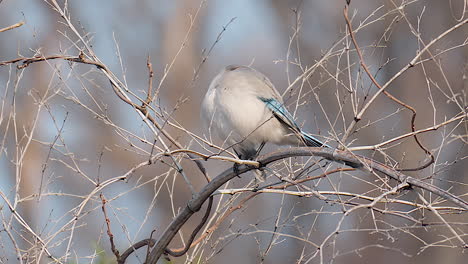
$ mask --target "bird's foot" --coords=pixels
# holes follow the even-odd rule
[[[258,186],[259,183],[265,182],[266,178],[266,174],[264,170],[262,169],[257,169],[253,171],[255,172],[254,173],[256,178],[256,185]]]
[[[240,177],[239,168],[240,164],[236,163],[234,163],[233,168],[234,173],[235,173],[238,178],[242,178]]]

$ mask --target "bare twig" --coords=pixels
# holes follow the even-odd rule
[[[0,32],[2,32],[10,30],[21,26],[25,24],[24,20],[4,28],[0,28]]]
[[[150,58],[150,56],[148,56],[147,59],[147,66],[149,75],[148,78],[148,84],[147,97],[142,107],[146,107],[144,106],[147,105],[151,103],[152,97],[153,80],[154,74],[152,64]]]
[[[111,249],[113,253],[116,257],[116,259],[120,259],[119,251],[116,248],[114,242],[114,236],[111,231],[110,224],[110,220],[107,215],[106,208],[105,206],[107,202],[102,193],[100,194],[100,198],[102,202],[102,210],[104,215],[107,228],[107,234],[109,237],[111,248]]]

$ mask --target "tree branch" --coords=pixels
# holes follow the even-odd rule
[[[382,173],[391,178],[396,180],[401,183],[406,183],[412,186],[421,188],[448,200],[461,207],[468,210],[468,202],[438,187],[401,173],[390,167],[374,160],[345,151],[310,147],[298,147],[296,148],[291,148],[270,153],[259,157],[259,163],[265,166],[276,161],[290,157],[309,156],[317,156],[356,168],[366,169]],[[230,180],[238,175],[254,169],[252,166],[240,165],[238,168],[238,173],[234,172],[232,168],[225,171],[216,177],[203,188],[199,193],[195,194],[185,207],[166,229],[150,253],[147,264],[156,264],[158,260],[165,251],[173,238],[186,222],[195,212],[199,211],[203,203],[220,187]]]

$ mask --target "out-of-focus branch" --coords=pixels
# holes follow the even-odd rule
[[[25,24],[24,20],[4,28],[1,28],[0,31],[1,32],[7,31],[21,26]]]
[[[218,35],[216,39],[210,47],[207,52],[203,57],[196,69],[194,74],[193,77],[192,81],[194,81],[198,78],[199,74],[199,72],[202,66],[207,60],[214,48],[219,42],[220,41],[223,34],[227,29],[230,25],[232,23],[236,20],[237,17],[233,17],[227,24],[222,27],[222,29]]]

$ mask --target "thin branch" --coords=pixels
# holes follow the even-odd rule
[[[143,107],[150,104],[151,102],[152,95],[153,81],[154,74],[152,64],[150,58],[150,56],[148,56],[147,59],[147,66],[149,75],[148,80],[148,84],[147,97],[145,101],[142,106]]]
[[[453,228],[440,214],[432,205],[432,204],[427,201],[421,194],[418,194],[419,199],[421,199],[426,206],[443,222],[454,236],[462,245],[464,248],[468,248],[468,245],[461,237]]]
[[[345,5],[343,13],[349,32],[350,36],[355,47],[360,60],[361,65],[371,80],[378,88],[382,93],[395,102],[406,108],[412,112],[411,125],[411,129],[414,134],[415,131],[416,110],[411,106],[403,102],[395,97],[383,88],[377,81],[371,73],[364,60],[363,56],[356,39],[354,33],[351,23],[348,16],[348,5]],[[399,171],[415,171],[424,169],[433,164],[435,159],[433,154],[420,142],[418,137],[416,133],[413,136],[415,140],[418,145],[426,154],[430,156],[430,160],[424,164],[416,168],[404,169],[399,169]],[[349,133],[349,129],[343,138],[341,142],[345,142]],[[354,119],[355,123],[359,121],[360,117],[356,116]]]
[[[19,22],[4,28],[1,28],[0,31],[1,32],[7,31],[15,28],[20,27],[26,23],[23,21],[21,21]]]
[[[105,199],[103,194],[101,192],[100,197],[100,198],[102,202],[102,210],[104,215],[107,228],[107,233],[109,237],[111,248],[111,249],[113,253],[116,257],[116,259],[120,259],[119,251],[116,248],[114,242],[114,236],[111,231],[110,224],[110,220],[107,215],[105,204],[107,203],[106,199]]]
[[[355,118],[352,122],[348,127],[345,133],[345,139],[350,134],[357,122],[361,119],[363,115],[367,110],[374,102],[379,95],[389,87],[391,83],[392,83],[411,67],[415,66],[417,62],[420,58],[429,48],[448,34],[460,28],[465,24],[468,23],[468,18],[467,18],[448,29],[435,38],[429,43],[420,51],[416,55],[412,60],[395,74],[383,85],[381,87],[372,97],[360,111],[356,114]]]
[[[412,132],[401,135],[383,142],[371,146],[367,146],[353,147],[347,149],[350,151],[371,150],[379,149],[380,148],[391,143],[401,140],[405,138],[413,136],[417,134],[425,133],[430,131],[434,131],[451,123],[457,121],[463,122],[465,120],[464,119],[468,118],[468,114],[464,113],[463,115],[460,115],[452,118],[439,124]]]

